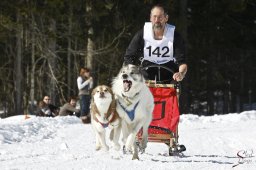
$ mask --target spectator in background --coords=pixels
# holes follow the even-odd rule
[[[76,106],[77,98],[73,96],[68,99],[68,103],[65,103],[60,109],[59,116],[66,116],[70,115],[70,116],[74,115],[79,116],[80,110],[75,108],[77,107]]]
[[[43,101],[40,101],[38,107],[39,105],[38,111],[37,109],[37,114],[35,115],[39,116],[54,117],[58,115],[59,109],[58,107],[52,104],[51,105],[51,100],[49,96],[47,94],[45,97],[44,95]]]
[[[80,69],[80,74],[78,78],[77,79],[77,83],[79,92],[80,104],[80,117],[84,123],[89,123],[90,121],[90,117],[89,113],[90,109],[90,92],[93,87],[93,79],[90,74],[90,70],[88,68],[84,68],[84,67]]]

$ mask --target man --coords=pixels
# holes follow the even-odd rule
[[[70,97],[68,100],[68,103],[64,104],[60,109],[59,116],[65,116],[69,115],[71,116],[75,114],[77,116],[79,116],[80,110],[78,109],[76,109],[76,104],[77,100],[76,97],[72,97],[74,96]]]
[[[168,18],[169,18],[162,5],[156,5],[151,9],[150,20],[152,22],[146,22],[143,29],[136,33],[128,47],[124,59],[124,64],[130,64],[141,65],[144,67],[151,65],[161,65],[172,69],[174,72],[172,76],[170,72],[164,69],[161,69],[161,73],[159,75],[159,68],[150,68],[146,70],[147,76],[146,78],[153,80],[157,80],[163,82],[171,81],[172,79],[176,81],[182,81],[187,71],[187,65],[185,59],[185,52],[184,41],[176,31],[175,33],[175,26],[167,24]]]

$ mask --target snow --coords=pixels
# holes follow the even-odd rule
[[[215,115],[210,117],[191,115],[182,115],[179,124],[179,143],[185,145],[187,149],[182,156],[168,156],[168,149],[167,145],[159,143],[149,143],[145,153],[139,155],[140,160],[131,160],[132,155],[128,154],[124,155],[121,151],[114,151],[112,147],[108,152],[100,151],[95,151],[95,138],[94,133],[90,124],[82,124],[80,120],[73,116],[49,118],[29,116],[31,117],[25,120],[23,115],[0,119],[0,170],[21,169],[34,169],[38,170],[53,169],[71,169],[98,170],[102,169],[107,170],[113,170],[118,169],[125,170],[140,169],[151,170],[188,169],[190,170],[207,169],[256,169],[256,111],[248,111],[246,112],[229,114],[225,115]]]

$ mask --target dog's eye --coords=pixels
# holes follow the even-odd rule
[[[98,93],[101,91],[98,91],[100,90],[96,91]]]
[[[105,89],[104,92],[107,92],[108,90],[109,89]]]
[[[134,72],[129,73],[132,74],[134,74]]]

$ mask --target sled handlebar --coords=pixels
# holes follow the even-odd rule
[[[158,68],[158,72],[160,73],[160,68],[164,69],[168,71],[173,74],[175,73],[174,70],[173,70],[170,68],[166,66],[162,65],[152,64],[154,65],[150,65],[148,66],[142,67],[142,70],[147,70],[149,68]],[[172,81],[173,80],[172,76],[169,80],[159,81],[156,82]]]
[[[147,67],[142,67],[142,70],[145,70],[149,68],[158,68],[158,69],[162,68],[174,74],[175,72],[171,69],[170,68],[163,65],[159,65],[153,64],[154,65],[145,66]]]

